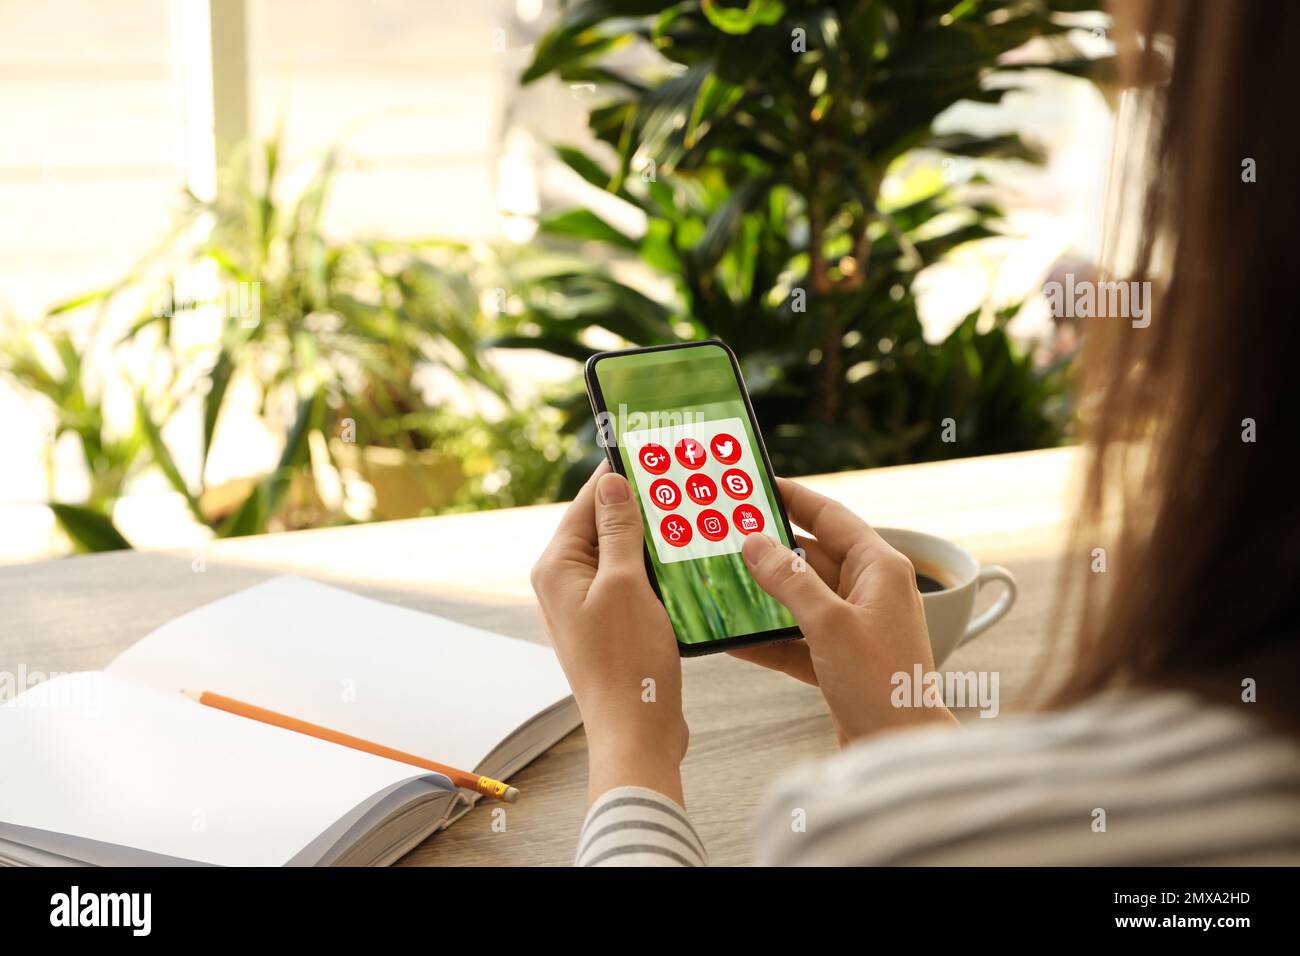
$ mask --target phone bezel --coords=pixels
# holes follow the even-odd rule
[[[736,355],[726,343],[716,339],[599,352],[589,356],[584,365],[584,377],[598,432],[598,441],[601,441],[600,415],[609,411],[595,371],[596,364],[607,358],[672,350],[706,347],[719,347],[729,359],[768,482],[773,490],[777,509],[788,538],[793,544],[795,537],[776,480]],[[701,656],[741,647],[799,639],[804,636],[796,625],[790,627],[694,643],[676,642],[682,657]],[[647,575],[657,597],[662,601],[662,594],[647,543],[642,542]],[[602,441],[607,460],[616,472],[627,477],[620,455],[615,453],[615,448]]]

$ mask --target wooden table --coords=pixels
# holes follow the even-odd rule
[[[47,673],[102,668],[134,641],[180,613],[288,570],[388,601],[529,640],[545,642],[528,581],[529,569],[553,531],[564,505],[537,507],[217,541],[197,552],[120,552],[0,568],[0,670]],[[1005,564],[1020,580],[1020,600],[999,626],[950,657],[944,669],[1000,671],[1002,713],[1028,688],[1048,642],[1057,571],[1072,501],[1078,450],[1055,449],[819,477],[806,483],[847,504],[877,526],[902,526],[947,536],[970,548],[983,562]],[[767,785],[788,766],[834,752],[835,742],[826,710],[816,689],[726,656],[720,655],[684,661],[686,714],[691,730],[690,751],[684,766],[685,794],[693,819],[715,864],[744,864],[750,860],[750,822]],[[445,832],[425,842],[402,862],[417,865],[569,864],[585,809],[585,737],[580,728],[514,778],[526,796],[509,810],[506,833],[493,832],[491,816],[480,807]]]

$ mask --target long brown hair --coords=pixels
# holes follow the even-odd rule
[[[1300,729],[1300,351],[1300,184],[1297,98],[1300,94],[1300,4],[1257,1],[1232,3],[1157,0],[1115,6],[1122,78],[1150,121],[1129,133],[1142,162],[1120,160],[1112,194],[1140,215],[1131,237],[1121,227],[1109,231],[1116,276],[1151,282],[1150,324],[1143,329],[1122,318],[1093,318],[1087,327],[1080,406],[1087,446],[1087,469],[1072,572],[1084,577],[1076,656],[1057,703],[1070,703],[1117,684],[1192,686],[1223,701],[1241,702],[1245,680],[1255,680],[1260,707]]]

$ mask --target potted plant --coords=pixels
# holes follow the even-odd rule
[[[173,373],[148,386],[157,399],[139,402],[144,452],[189,503],[196,518],[224,536],[345,519],[336,500],[327,504],[318,491],[323,470],[352,472],[373,484],[376,516],[405,517],[448,506],[467,481],[461,462],[436,447],[423,423],[435,411],[416,383],[421,367],[440,366],[497,403],[510,401],[505,386],[479,353],[488,320],[470,276],[487,277],[498,264],[458,243],[333,239],[320,224],[337,160],[332,150],[298,193],[287,191],[278,140],[271,140],[252,157],[243,154],[224,174],[226,187],[210,202],[186,192],[174,231],[158,251],[115,285],[54,308],[51,317],[144,293],[146,307],[118,344],[138,344],[167,359],[158,364]],[[280,422],[285,447],[277,466],[269,473],[209,485],[205,477],[213,438],[226,405],[240,381],[257,389],[263,419]],[[164,423],[187,399],[197,395],[202,399],[202,456],[197,477],[185,478],[161,436]],[[194,347],[179,328],[214,316],[221,329],[216,345]]]
[[[527,504],[552,495],[573,448],[551,413],[520,409],[481,347],[495,326],[499,292],[527,285],[513,274],[523,251],[478,248],[441,240],[334,239],[320,225],[336,158],[328,153],[302,190],[289,193],[275,140],[263,145],[254,162],[235,161],[217,201],[206,202],[186,193],[173,228],[156,250],[117,283],[56,305],[37,326],[13,326],[0,356],[0,369],[28,393],[43,395],[53,406],[59,435],[73,431],[84,449],[92,486],[86,502],[52,502],[58,521],[80,550],[131,546],[112,521],[113,506],[130,479],[155,466],[184,500],[195,520],[222,537],[376,517],[397,518],[456,508]],[[208,464],[215,434],[240,389],[258,396],[257,412],[282,435],[282,453],[271,471],[211,483]],[[168,421],[197,402],[201,413],[201,454],[197,469],[183,469],[163,436]],[[86,380],[90,370],[117,378],[136,393],[134,420],[126,427],[108,428],[100,405],[103,384]],[[478,406],[448,408],[420,387],[421,374],[437,367],[449,372]],[[361,513],[342,507],[338,490],[356,476],[373,489],[373,503]],[[130,328],[111,328],[106,320],[111,306],[144,302]],[[147,372],[136,382],[124,370],[131,349],[148,357]],[[220,328],[214,340],[196,341],[190,330],[206,321]]]
[[[776,470],[793,474],[1039,447],[1059,441],[1065,424],[1059,400],[1068,384],[1062,368],[1038,369],[1005,330],[1012,311],[973,313],[941,343],[926,342],[911,289],[919,271],[965,243],[996,235],[999,213],[980,174],[910,164],[918,149],[936,157],[1035,160],[1038,154],[1014,134],[936,133],[934,120],[957,102],[999,103],[1017,71],[1040,68],[1081,75],[1095,65],[1077,50],[1070,34],[1093,3],[1070,0],[975,0],[959,4],[909,0],[617,2],[571,3],[537,45],[523,83],[554,75],[566,83],[594,85],[603,96],[587,121],[602,155],[562,145],[556,153],[577,175],[644,213],[645,234],[631,236],[587,209],[565,210],[542,218],[542,235],[605,250],[605,261],[630,260],[672,281],[669,297],[650,297],[601,264],[558,270],[538,282],[529,306],[501,345],[546,350],[581,360],[594,350],[592,331],[640,345],[719,336],[738,352]],[[1032,42],[1037,54],[1010,64],[1005,55]],[[587,460],[571,474],[570,489],[599,453],[590,445]],[[579,396],[567,407],[575,422],[587,413]],[[881,192],[891,175],[905,184],[894,196]],[[944,423],[951,418],[961,442],[944,441]]]

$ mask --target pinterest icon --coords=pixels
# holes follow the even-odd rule
[[[666,511],[672,511],[680,505],[682,498],[681,492],[677,485],[669,479],[662,478],[655,481],[650,487],[649,496],[656,506]]]

